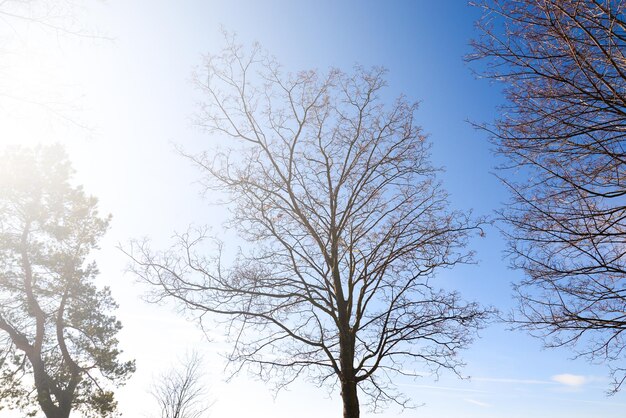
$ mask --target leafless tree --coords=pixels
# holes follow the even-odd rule
[[[72,93],[68,86],[68,78],[64,80],[67,72],[74,70],[68,67],[62,70],[61,68],[67,60],[67,53],[87,39],[96,44],[110,39],[89,21],[89,16],[85,9],[97,2],[85,2],[73,0],[0,0],[0,126],[6,129],[17,119],[28,118],[33,126],[42,125],[59,126],[66,125],[81,129],[83,134],[91,130],[90,125],[80,115],[84,109],[80,93]],[[37,71],[30,73],[27,69],[37,65]]]
[[[520,314],[514,318],[523,327],[544,338],[548,347],[572,346],[578,355],[612,363],[615,380],[614,392],[624,383],[624,359],[626,320],[626,164],[625,142],[626,124],[626,2],[605,0],[504,0],[481,3],[486,13],[481,23],[483,38],[474,43],[476,59],[484,59],[488,65],[486,74],[506,84],[507,104],[491,132],[499,151],[509,159],[502,176],[511,189],[513,198],[501,216],[511,226],[506,231],[510,244],[513,265],[526,273],[526,278],[516,288],[520,303]]]
[[[211,405],[207,398],[208,395],[206,387],[201,380],[202,374],[202,359],[196,351],[188,355],[176,366],[167,372],[159,376],[153,385],[151,393],[158,405],[160,412],[160,418],[200,418],[205,416]]]
[[[464,303],[456,292],[440,290],[432,283],[436,271],[471,261],[471,253],[465,249],[469,235],[480,231],[480,221],[472,220],[470,214],[448,210],[447,196],[435,178],[436,169],[428,162],[429,146],[413,119],[416,106],[401,97],[387,107],[381,97],[384,85],[384,70],[356,68],[353,76],[334,69],[324,74],[312,70],[284,75],[279,65],[256,47],[249,51],[233,43],[221,55],[208,57],[204,68],[197,75],[195,82],[208,101],[202,105],[197,124],[209,132],[230,137],[227,146],[190,157],[205,174],[207,193],[215,190],[229,197],[233,214],[229,223],[249,245],[237,255],[228,254],[218,240],[209,238],[202,229],[183,233],[169,252],[153,252],[146,243],[136,243],[126,251],[134,258],[134,273],[154,286],[156,298],[172,297],[199,314],[212,313],[226,319],[227,334],[233,344],[231,364],[246,366],[263,380],[274,379],[279,388],[301,376],[319,384],[340,385],[344,418],[359,417],[359,390],[375,409],[391,401],[404,406],[408,400],[395,392],[394,375],[416,376],[446,368],[456,373],[462,364],[456,353],[470,343],[474,331],[481,326],[488,313],[475,303]],[[212,242],[217,245],[212,257],[207,245]]]
[[[42,28],[50,30],[52,34],[57,36],[67,35],[90,38],[102,38],[102,36],[96,33],[91,29],[84,28],[77,14],[84,6],[81,1],[71,0],[0,0],[0,22],[14,30],[14,26],[22,22],[36,25]]]

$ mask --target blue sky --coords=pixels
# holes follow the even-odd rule
[[[222,46],[220,27],[237,34],[242,44],[258,41],[288,69],[297,69],[382,65],[388,69],[389,99],[401,94],[421,102],[418,119],[433,145],[433,163],[446,168],[441,177],[455,208],[490,216],[507,198],[507,193],[491,173],[496,162],[484,132],[474,130],[467,121],[492,121],[502,100],[498,86],[477,78],[463,61],[480,12],[461,1],[288,1],[114,0],[90,3],[75,16],[114,40],[58,36],[44,29],[16,23],[1,30],[15,51],[2,69],[5,81],[0,86],[6,94],[0,95],[0,143],[62,142],[66,144],[77,171],[77,180],[100,199],[102,211],[112,213],[115,219],[98,255],[102,283],[111,284],[120,306],[118,317],[126,325],[120,339],[126,353],[139,361],[136,376],[119,392],[120,410],[128,417],[146,416],[152,406],[147,392],[153,375],[168,367],[177,354],[195,346],[206,355],[207,382],[216,401],[212,416],[246,417],[250,416],[299,417],[340,416],[340,397],[301,381],[275,398],[264,384],[249,380],[245,374],[227,384],[221,380],[223,365],[218,353],[225,349],[218,331],[211,331],[212,343],[169,306],[149,306],[139,299],[143,289],[123,270],[127,260],[114,246],[131,238],[151,236],[157,245],[164,245],[175,230],[184,230],[189,223],[219,223],[225,214],[200,199],[196,171],[173,152],[173,143],[198,151],[211,139],[194,129],[189,121],[198,97],[189,82],[192,68],[201,63],[203,53],[219,51]],[[464,356],[468,366],[462,372],[473,379],[460,381],[454,376],[444,375],[437,381],[427,376],[416,381],[399,381],[399,387],[423,407],[405,411],[401,416],[431,418],[490,418],[544,416],[554,418],[623,417],[626,395],[604,396],[608,385],[606,366],[570,360],[570,351],[542,351],[540,342],[526,335],[505,331],[503,325],[493,324]],[[437,278],[442,285],[459,289],[465,297],[506,310],[512,307],[510,285],[521,273],[509,270],[502,254],[504,243],[496,229],[488,228],[486,237],[473,242],[479,264],[443,272]],[[57,97],[44,107],[28,100],[34,97]],[[382,417],[396,416],[401,412],[391,407]]]

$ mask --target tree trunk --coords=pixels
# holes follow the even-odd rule
[[[71,411],[71,403],[63,402],[63,404],[58,406],[54,404],[47,390],[38,390],[38,403],[47,418],[69,418]]]
[[[30,360],[33,365],[35,385],[37,393],[37,401],[41,408],[47,418],[69,418],[72,406],[71,397],[66,396],[69,394],[64,393],[58,401],[59,405],[55,404],[52,398],[48,375],[44,372],[43,363],[40,359]]]
[[[63,409],[56,407],[55,409],[44,412],[46,417],[47,418],[69,418],[71,411],[71,409],[67,409],[67,408]]]
[[[346,314],[347,310],[345,301],[342,297],[337,303],[339,312],[339,325],[340,333],[339,338],[341,375],[340,373],[341,389],[341,394],[343,402],[343,418],[359,418],[360,413],[355,372],[354,366],[355,338],[349,323],[349,315]],[[337,274],[334,281],[340,285],[335,286],[341,292],[340,280]],[[335,266],[334,270],[338,271],[338,266]]]
[[[356,382],[354,378],[350,379],[349,378],[341,382],[341,394],[343,402],[343,418],[359,418],[360,412],[358,396],[357,391],[357,386]]]

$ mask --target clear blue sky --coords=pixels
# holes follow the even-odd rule
[[[389,98],[403,94],[422,103],[417,119],[433,143],[433,163],[447,168],[441,177],[455,207],[489,216],[508,196],[491,172],[495,164],[484,133],[473,129],[466,121],[491,121],[497,114],[496,106],[502,101],[498,87],[474,77],[464,60],[479,12],[462,1],[290,1],[112,0],[90,4],[86,10],[77,12],[77,17],[111,37],[114,41],[50,37],[51,33],[32,27],[11,42],[20,49],[2,70],[12,83],[0,82],[5,92],[20,85],[31,88],[0,96],[0,142],[65,142],[78,172],[77,177],[101,201],[102,210],[114,214],[114,222],[98,256],[103,283],[110,283],[121,306],[118,316],[126,326],[120,341],[128,355],[138,358],[138,373],[119,393],[121,411],[128,417],[140,417],[151,409],[147,391],[152,375],[166,368],[177,353],[196,345],[206,356],[209,383],[216,400],[212,416],[241,418],[250,416],[299,417],[340,416],[341,408],[339,396],[300,382],[274,400],[267,387],[243,376],[230,383],[221,382],[222,361],[216,354],[225,349],[216,331],[213,342],[207,342],[194,326],[175,314],[170,306],[152,307],[137,299],[143,290],[123,271],[126,260],[113,246],[134,237],[151,236],[157,245],[164,245],[174,230],[182,230],[190,223],[214,223],[224,215],[198,197],[197,173],[173,152],[172,142],[195,150],[211,139],[193,129],[188,122],[197,98],[189,80],[193,67],[200,64],[202,53],[219,51],[222,45],[219,26],[237,34],[242,44],[258,41],[290,70],[337,67],[348,70],[355,64],[382,65],[389,69]],[[570,362],[568,351],[542,351],[540,342],[526,335],[509,332],[496,324],[481,333],[482,337],[464,356],[468,366],[462,371],[473,379],[460,381],[454,375],[399,382],[401,389],[424,407],[403,412],[403,417],[442,418],[507,418],[535,416],[557,418],[623,417],[626,394],[606,398],[608,370],[601,365],[591,366],[580,360]],[[520,277],[502,259],[503,242],[496,230],[488,229],[486,238],[474,242],[479,264],[446,271],[437,278],[443,285],[459,289],[467,297],[506,310],[511,307],[510,283]],[[27,98],[55,96],[60,107],[32,105]],[[397,416],[400,411],[392,408],[381,416]]]

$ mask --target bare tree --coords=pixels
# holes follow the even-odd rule
[[[0,167],[0,401],[5,405],[23,407],[30,417],[36,415],[31,405],[37,405],[47,418],[67,418],[73,410],[79,410],[87,417],[108,417],[115,413],[116,403],[110,386],[121,384],[134,370],[134,362],[122,362],[116,336],[122,325],[109,312],[116,307],[108,288],[98,289],[93,282],[98,272],[95,263],[85,260],[109,225],[109,217],[98,217],[96,199],[85,194],[81,188],[70,184],[72,170],[62,150],[58,146],[33,150],[15,149],[3,152]]]
[[[240,368],[245,366],[264,380],[274,379],[279,388],[302,376],[320,385],[327,383],[340,385],[344,418],[357,418],[360,412],[359,389],[375,409],[391,401],[404,406],[408,400],[395,392],[394,375],[417,376],[446,369],[457,373],[462,363],[457,357],[458,351],[468,345],[488,314],[475,303],[464,303],[456,292],[437,289],[432,282],[435,271],[472,260],[465,248],[469,235],[481,229],[469,214],[448,210],[447,196],[436,180],[425,138],[414,124],[415,106],[401,97],[387,108],[380,97],[384,84],[384,70],[356,68],[353,76],[334,69],[323,75],[313,70],[283,76],[279,65],[255,47],[250,53],[233,43],[221,55],[209,57],[195,81],[208,100],[202,106],[197,123],[209,132],[230,136],[229,146],[189,157],[204,171],[207,191],[216,190],[230,197],[232,212],[231,225],[248,244],[249,251],[230,256],[218,240],[209,238],[203,229],[182,233],[170,251],[153,253],[146,243],[136,243],[127,252],[133,257],[135,274],[154,286],[155,298],[172,297],[197,314],[213,313],[226,320],[226,330],[234,348],[228,359]],[[216,243],[214,256],[204,256],[211,250],[203,246]]]
[[[507,102],[491,133],[500,153],[508,157],[503,176],[513,195],[509,206],[501,214],[511,227],[507,231],[513,265],[526,273],[526,278],[516,288],[520,303],[520,314],[514,318],[523,327],[542,337],[549,347],[572,346],[578,355],[612,363],[615,380],[614,390],[618,391],[624,380],[624,358],[626,342],[622,333],[626,328],[626,182],[625,147],[626,118],[626,4],[622,1],[594,0],[506,0],[483,2],[485,14],[481,23],[483,38],[474,43],[475,54],[472,58],[485,60],[488,64],[487,75],[506,83]]]
[[[32,121],[28,128],[45,125],[51,127],[62,126],[72,126],[83,130],[82,135],[91,130],[90,124],[81,116],[85,107],[79,94],[67,88],[69,84],[75,85],[75,77],[66,75],[74,70],[68,66],[62,68],[67,61],[67,54],[87,39],[95,44],[110,39],[91,23],[85,9],[97,2],[85,2],[73,0],[0,0],[0,125],[4,130],[3,136],[10,136],[11,129],[17,119],[27,118]],[[33,67],[35,62],[38,70],[33,74],[26,69]],[[20,142],[19,137],[12,142]],[[40,137],[39,141],[46,141]]]
[[[208,393],[201,380],[202,374],[202,358],[194,351],[179,362],[179,364],[167,372],[159,376],[153,385],[151,393],[158,405],[161,418],[200,418],[205,416],[211,405],[207,400]]]
[[[93,29],[88,29],[83,26],[81,21],[78,17],[78,13],[85,5],[81,1],[72,0],[0,0],[0,22],[1,22],[15,31],[15,24],[22,22],[29,24],[33,24],[45,29],[49,30],[58,37],[64,35],[92,38],[102,38],[102,36],[94,32]]]

